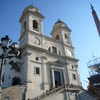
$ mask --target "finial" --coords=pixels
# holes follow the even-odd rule
[[[91,3],[90,4],[92,11],[94,7],[93,7]]]
[[[57,22],[61,21],[59,18],[59,16]]]

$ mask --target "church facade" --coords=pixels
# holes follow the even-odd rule
[[[2,83],[2,88],[7,88],[18,85],[25,86],[24,97],[25,100],[41,100],[39,99],[31,99],[37,97],[40,95],[49,91],[53,91],[54,89],[58,90],[60,97],[59,100],[92,100],[97,100],[89,95],[84,97],[83,98],[82,93],[85,94],[87,93],[83,92],[85,93],[81,92],[83,91],[81,84],[79,72],[78,67],[78,60],[75,56],[74,47],[72,43],[71,36],[71,31],[68,27],[66,23],[62,22],[59,18],[57,21],[54,25],[51,32],[52,38],[48,37],[43,34],[43,21],[44,17],[40,12],[40,10],[32,5],[25,8],[19,21],[20,21],[21,25],[21,31],[19,40],[20,44],[21,52],[21,57],[20,59],[16,58],[7,59],[5,63],[4,70],[4,79]],[[13,66],[9,65],[11,61],[15,61],[18,62],[20,67],[17,70],[13,69]],[[63,90],[61,88],[59,93],[58,89],[60,87],[63,87]],[[43,99],[46,100],[51,100],[49,99]],[[63,91],[61,94],[61,90]],[[76,89],[77,86],[77,91]],[[80,93],[80,98],[79,96]],[[82,98],[84,99],[79,99]],[[55,100],[57,99],[52,99]]]

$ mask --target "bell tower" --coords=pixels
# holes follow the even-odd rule
[[[68,28],[66,24],[59,19],[58,19],[56,23],[54,24],[53,29],[51,33],[52,37],[58,41],[72,45],[70,34],[71,30]]]
[[[74,50],[73,49],[74,49],[72,44],[72,40],[71,40],[71,30],[68,28],[68,26],[67,26],[68,25],[61,21],[59,18],[57,21],[54,25],[52,30],[52,32],[51,32],[52,38],[55,39],[57,42],[61,42],[62,43],[63,49],[64,50],[64,55],[69,56],[69,51],[70,51],[70,56],[74,56]],[[68,51],[68,53],[66,53]],[[68,49],[68,48],[70,48]],[[70,49],[70,50],[69,50]]]
[[[32,5],[29,6],[25,8],[19,21],[21,24],[21,28],[20,39],[19,39],[21,46],[20,44],[21,47],[26,44],[33,44],[32,42],[34,42],[34,44],[40,44],[39,43],[41,39],[41,38],[34,37],[34,38],[33,40],[33,35],[40,35],[38,36],[43,35],[43,21],[44,17],[40,12],[40,10]],[[34,41],[29,41],[32,40]]]
[[[36,57],[37,57],[38,53],[36,51],[37,48],[42,48],[43,34],[43,21],[44,17],[40,12],[40,10],[32,5],[29,6],[25,8],[19,21],[21,24],[21,31],[19,40],[20,44],[20,47],[22,51],[21,54],[22,63],[21,67],[22,66],[21,70],[22,78],[22,84],[23,84],[27,85],[27,89],[31,89],[30,90],[34,87],[33,84],[34,86],[33,82],[34,83],[33,77],[32,77],[35,70],[34,68],[33,70],[33,65],[34,65],[33,63],[35,59],[36,64],[38,60],[40,58],[34,58],[34,55],[36,55]],[[33,61],[30,61],[31,60]]]
[[[19,21],[21,24],[21,35],[23,35],[23,32],[27,31],[25,30],[30,30],[35,32],[35,31],[39,34],[43,34],[43,22],[42,22],[44,18],[44,17],[40,12],[40,10],[32,5],[30,6],[29,6],[25,8]]]

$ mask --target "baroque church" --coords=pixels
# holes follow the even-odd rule
[[[82,84],[81,84],[79,72],[78,67],[78,60],[75,56],[74,47],[72,43],[71,36],[71,30],[67,25],[67,24],[63,22],[59,19],[55,23],[53,27],[51,32],[52,38],[49,37],[44,35],[43,30],[43,23],[44,17],[40,12],[40,10],[32,5],[26,7],[23,12],[19,21],[21,24],[21,30],[19,40],[21,51],[21,56],[20,58],[16,58],[6,59],[4,65],[3,75],[2,86],[2,100],[57,100],[55,99],[62,100],[98,100],[96,96],[93,95],[87,91],[82,88]],[[15,70],[14,66],[16,66],[16,65],[12,64],[12,62],[17,63],[17,66]]]

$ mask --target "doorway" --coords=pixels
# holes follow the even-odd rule
[[[58,71],[54,71],[55,84],[55,87],[57,87],[61,85],[60,72]]]
[[[12,86],[19,85],[21,85],[21,79],[18,77],[14,77],[12,80]]]

